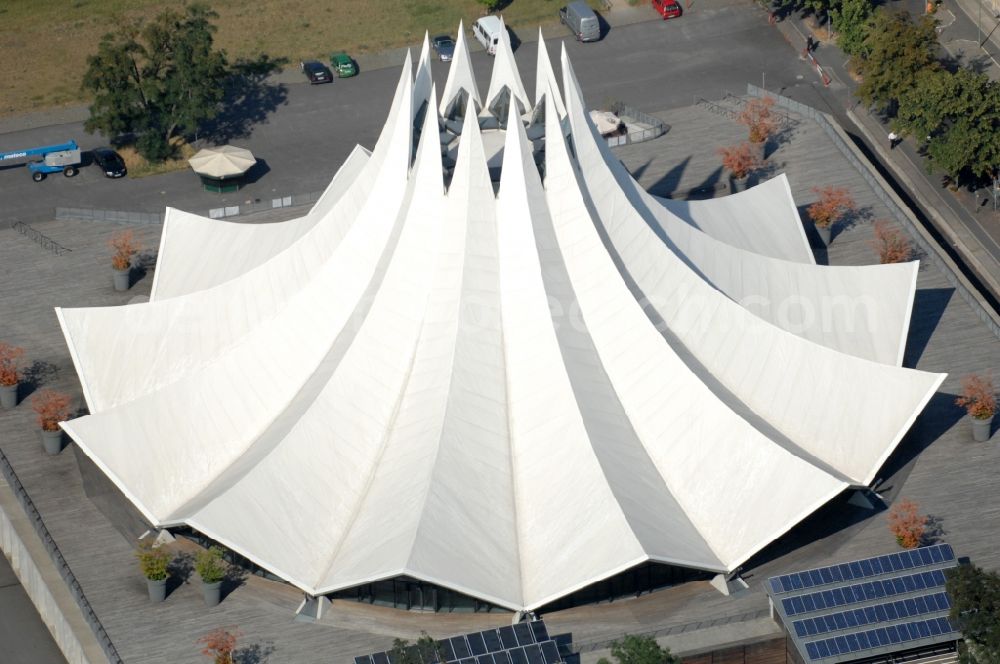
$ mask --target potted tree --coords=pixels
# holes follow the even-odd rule
[[[773,134],[777,127],[777,118],[772,109],[775,103],[775,99],[771,97],[749,99],[745,104],[737,117],[737,121],[748,128],[748,138],[752,151],[759,160],[763,160],[766,156],[765,146],[768,138]]]
[[[995,389],[990,378],[977,375],[970,375],[962,379],[963,393],[956,400],[956,404],[966,409],[972,421],[973,439],[977,442],[986,442],[990,437],[992,420],[996,409],[996,402]]]
[[[912,245],[899,229],[892,226],[888,221],[879,219],[874,224],[874,236],[871,245],[879,255],[880,264],[886,264],[906,262],[913,258],[914,251]]]
[[[24,353],[23,349],[12,345],[6,342],[0,341],[0,408],[14,408],[18,402],[18,389],[21,376],[20,371],[20,361]]]
[[[214,664],[234,664],[233,654],[236,649],[238,639],[243,634],[237,629],[230,629],[219,627],[198,639],[198,643],[203,645],[202,654],[212,658]]]
[[[924,539],[928,517],[919,513],[919,507],[917,503],[907,498],[903,498],[893,506],[888,515],[888,526],[900,546],[907,549],[918,547]]]
[[[855,205],[854,201],[847,189],[830,186],[820,188],[814,186],[813,191],[819,195],[818,200],[808,207],[807,211],[813,221],[818,233],[824,244],[828,246],[832,240],[832,228],[850,212],[854,209]]]
[[[109,245],[114,251],[112,256],[113,278],[114,291],[127,291],[130,287],[130,281],[132,257],[138,252],[141,247],[137,240],[135,240],[132,230],[127,229],[114,233],[109,241]]]
[[[144,545],[135,552],[142,572],[147,581],[147,587],[150,601],[156,603],[164,601],[166,597],[166,588],[169,566],[173,558],[164,548]]]
[[[202,587],[205,604],[210,607],[218,605],[221,600],[221,585],[229,568],[223,558],[223,550],[217,546],[213,546],[198,553],[195,563],[195,569],[202,581]]]
[[[41,428],[41,437],[43,446],[46,452],[51,455],[58,454],[62,448],[62,431],[58,423],[69,418],[71,398],[66,394],[52,389],[42,389],[31,398],[32,406],[37,415],[37,420]]]
[[[720,156],[724,168],[730,171],[735,181],[742,181],[753,171],[761,166],[760,160],[749,143],[744,142],[737,145],[719,148],[717,152]]]

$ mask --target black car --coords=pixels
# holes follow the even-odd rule
[[[110,148],[98,148],[92,151],[93,159],[108,178],[119,178],[127,175],[127,170],[123,159],[117,152]]]
[[[327,83],[332,82],[332,74],[328,67],[319,61],[311,60],[301,62],[301,70],[305,73],[311,84]]]
[[[441,61],[451,61],[454,55],[455,43],[453,39],[447,35],[440,35],[433,38],[432,43],[433,48],[437,53]]]

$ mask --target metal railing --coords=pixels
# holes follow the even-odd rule
[[[140,224],[162,224],[163,216],[158,213],[135,212],[112,210],[103,210],[87,208],[71,208],[55,207],[55,219],[61,220],[96,221],[117,223]]]
[[[610,111],[621,118],[626,118],[648,127],[642,129],[630,130],[624,135],[607,137],[608,145],[612,147],[620,145],[626,145],[654,139],[663,135],[669,131],[670,127],[659,118],[638,110],[621,102],[616,102],[611,105]],[[629,123],[625,122],[627,128]]]
[[[758,97],[769,96],[775,99],[778,105],[800,115],[811,119],[819,125],[838,149],[866,181],[877,196],[888,209],[895,220],[905,229],[924,256],[942,271],[946,279],[986,325],[994,335],[1000,338],[1000,326],[983,304],[972,291],[970,285],[952,267],[944,257],[943,251],[936,242],[929,242],[925,236],[914,228],[915,221],[903,211],[876,176],[865,166],[825,114],[811,107],[786,97],[762,89],[752,84],[747,84],[747,95]]]
[[[222,207],[210,209],[207,215],[211,218],[220,218],[251,214],[289,207],[296,207],[314,204],[322,196],[323,191],[265,199],[259,199],[240,205]]]
[[[122,659],[101,622],[86,597],[82,588],[44,523],[33,502],[20,481],[6,456],[0,450],[0,471],[14,493],[25,512],[35,531],[43,543],[53,562],[74,598],[94,635],[111,664],[124,664]]]
[[[615,641],[621,641],[625,636],[632,635],[656,638],[703,629],[707,629],[729,624],[756,620],[770,615],[770,610],[766,608],[749,612],[671,626],[643,632],[634,632],[624,633],[616,637],[603,637],[597,639],[582,641],[573,641],[569,646],[569,650],[574,653],[590,652],[610,648]]]
[[[73,250],[63,246],[54,240],[21,221],[15,221],[11,226],[11,228],[34,242],[43,248],[51,252],[55,255],[60,256]]]

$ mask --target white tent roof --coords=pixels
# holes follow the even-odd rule
[[[257,162],[249,150],[229,145],[206,148],[201,150],[189,159],[189,165],[198,174],[216,178],[223,178],[241,175],[251,168]]]
[[[479,95],[471,62],[471,58],[462,22],[460,21],[457,36],[455,49],[442,95],[439,108],[439,114],[445,115],[449,106],[454,98],[463,90],[469,95],[470,100],[474,101],[474,109],[482,108],[482,102]]]
[[[499,191],[494,195],[476,115],[466,113],[456,163],[446,190],[435,113],[425,114],[415,157],[411,160],[413,106],[426,96],[416,90],[408,57],[381,137],[371,153],[354,152],[305,218],[277,225],[237,225],[170,211],[151,302],[111,308],[57,309],[91,413],[62,426],[153,524],[190,525],[313,595],[405,574],[511,608],[537,607],[644,561],[730,571],[846,487],[868,483],[944,378],[862,357],[885,331],[864,328],[857,348],[835,349],[831,340],[793,333],[752,312],[714,282],[724,282],[705,245],[739,263],[747,286],[732,278],[723,286],[742,293],[771,293],[781,279],[798,280],[803,297],[822,285],[830,294],[857,287],[854,271],[767,258],[713,240],[631,186],[610,163],[584,112],[580,91],[564,58],[565,108],[568,113],[574,152],[567,150],[557,106],[561,97],[550,83],[546,87],[545,183],[514,104],[509,110]],[[864,269],[864,281],[873,297],[898,287],[893,270],[880,267]],[[851,313],[832,314],[843,325]]]

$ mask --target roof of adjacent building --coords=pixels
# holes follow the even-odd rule
[[[948,617],[952,604],[945,587],[945,571],[958,565],[951,545],[942,543],[825,567],[771,577],[765,587],[775,609],[805,662],[840,663],[956,641],[961,636]]]

